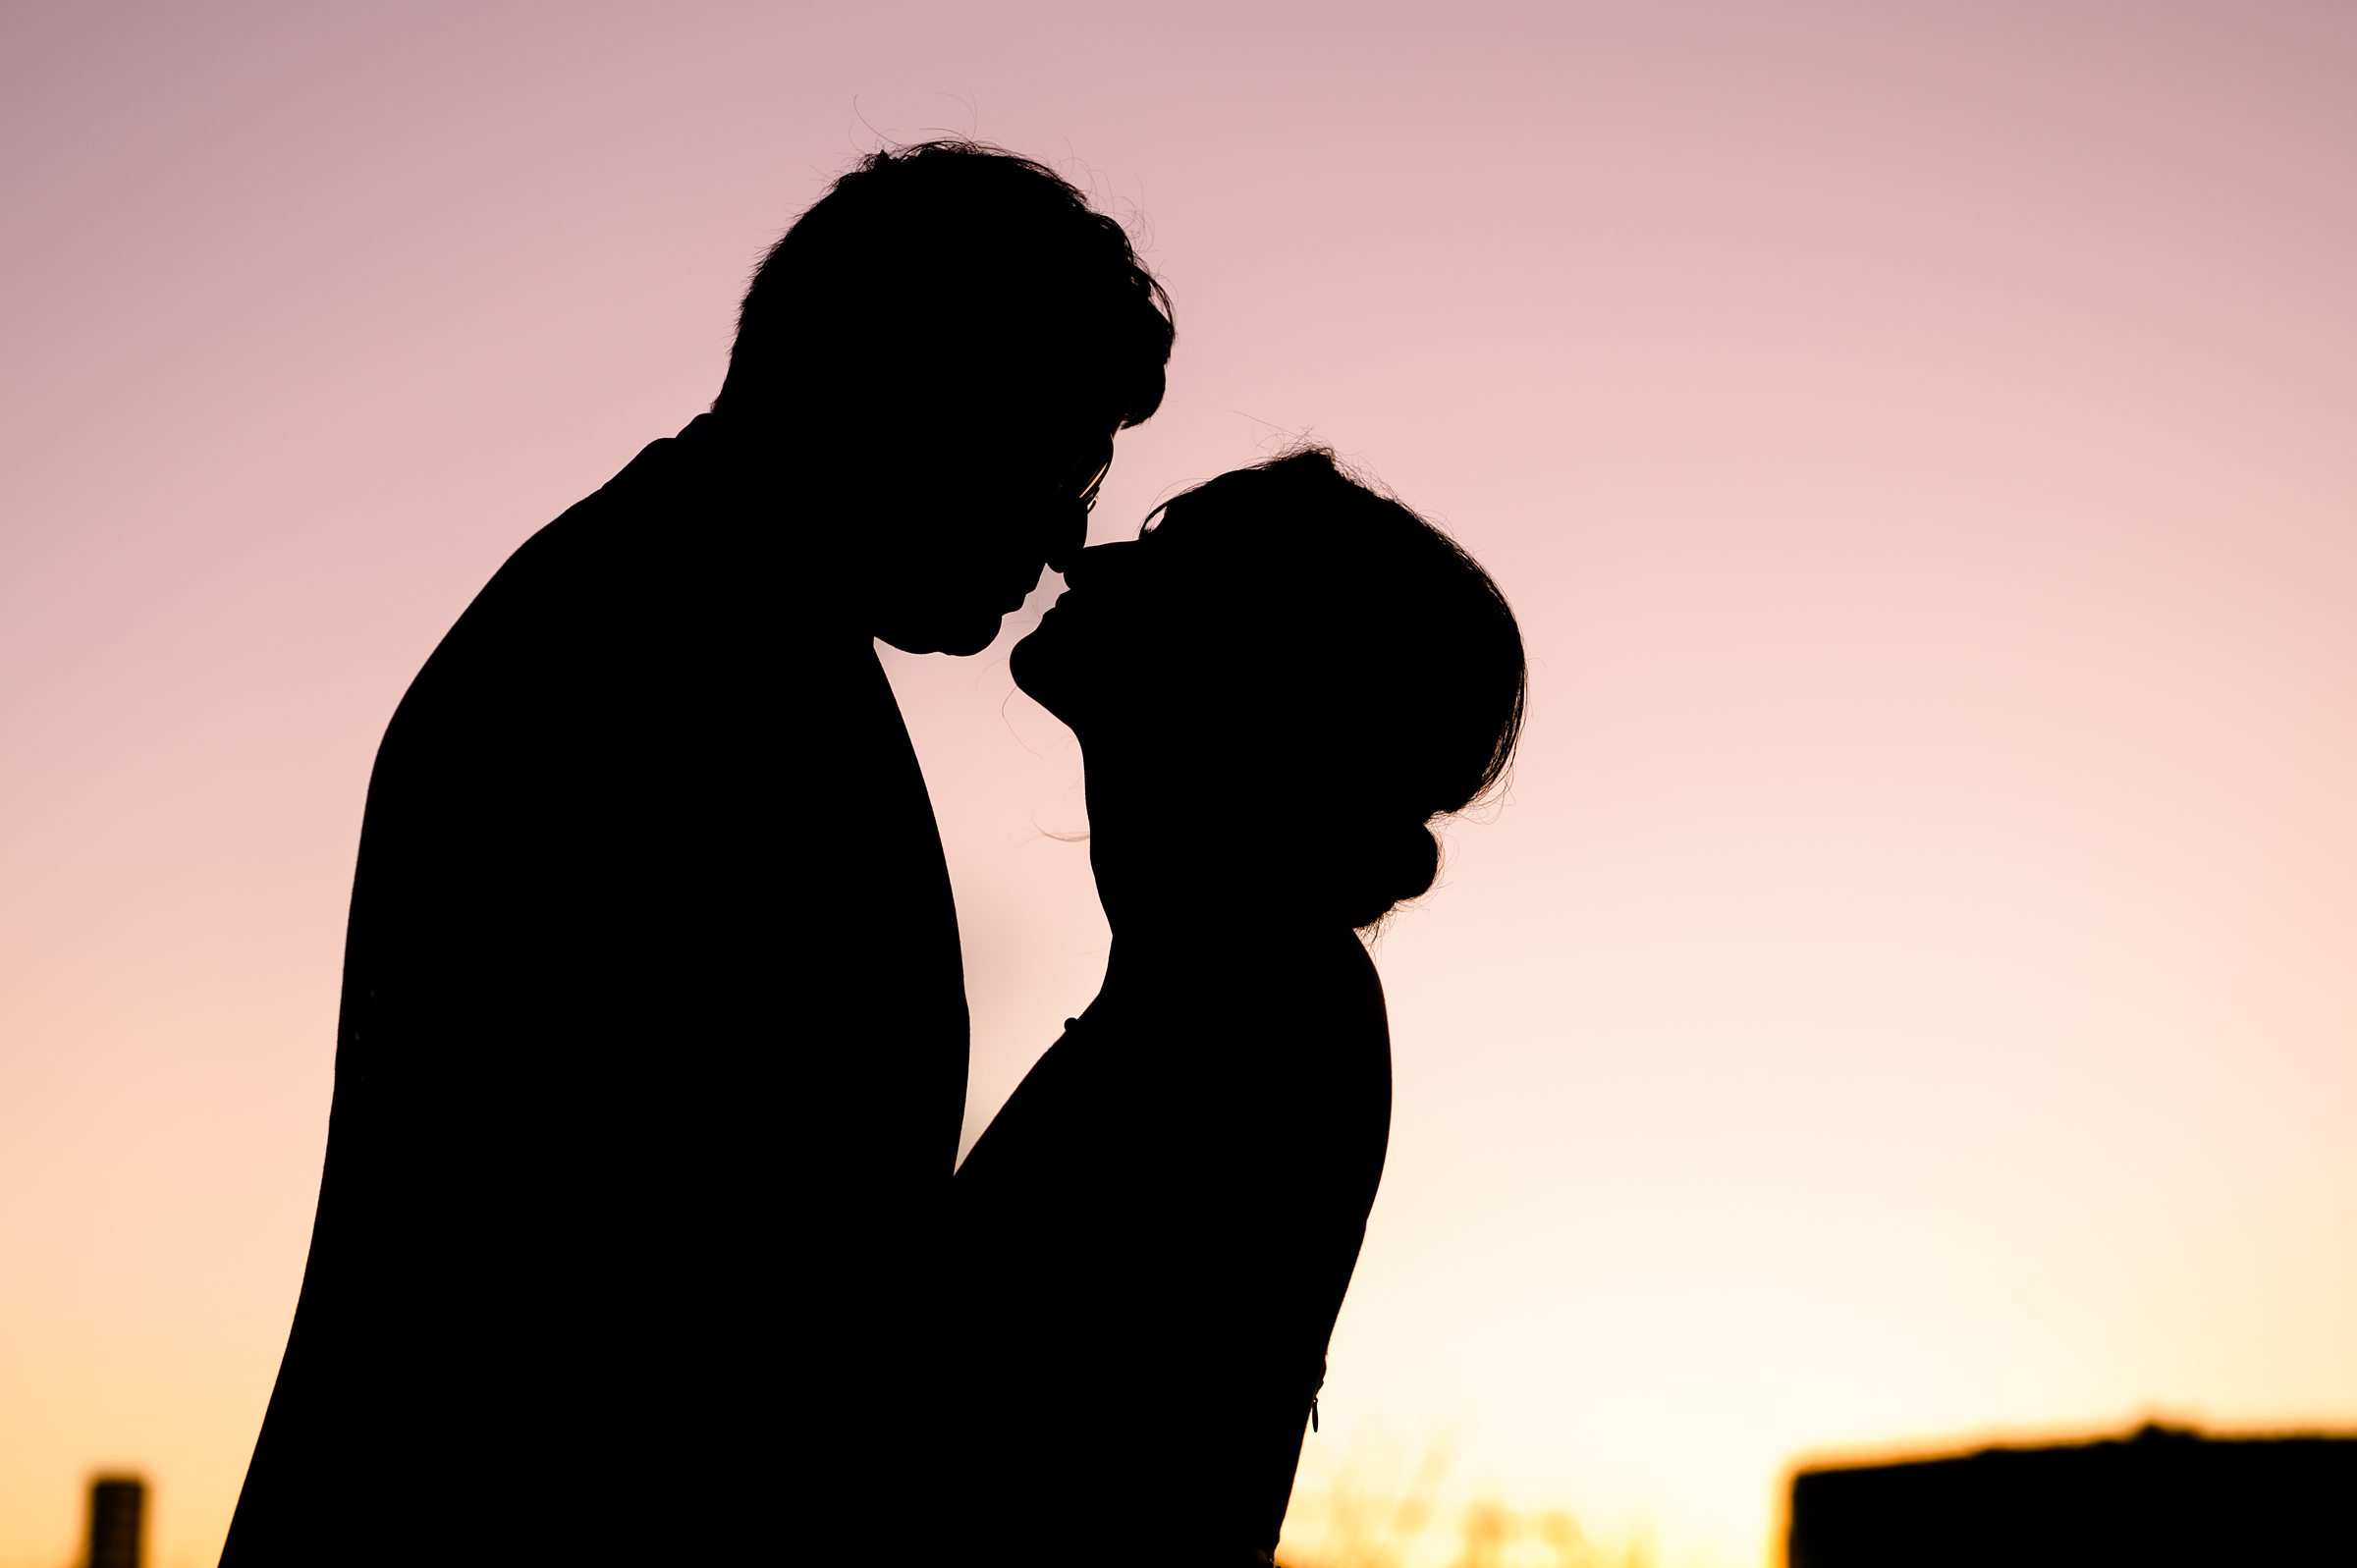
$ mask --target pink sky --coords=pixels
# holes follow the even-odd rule
[[[970,132],[1054,162],[1130,220],[1179,310],[1170,402],[1122,447],[1096,518],[1113,538],[1170,491],[1314,432],[1453,528],[1514,598],[1533,653],[1533,722],[1510,805],[1453,833],[1447,886],[1382,940],[1399,1083],[1391,1166],[1348,1304],[1289,1541],[1311,1562],[1322,1487],[1449,1434],[1455,1488],[1652,1538],[1670,1564],[1760,1565],[1793,1457],[2001,1432],[2100,1432],[2158,1411],[2238,1428],[2357,1423],[2357,13],[2337,4],[1728,4],[912,7],[822,19],[765,5],[20,7],[0,48],[6,211],[0,560],[0,1568],[58,1568],[76,1553],[83,1478],[114,1464],[153,1479],[156,1568],[207,1568],[219,1548],[299,1285],[326,1123],[342,920],[370,755],[408,677],[509,549],[709,400],[746,269],[834,171],[883,139]],[[969,1137],[1091,990],[1104,946],[1080,851],[1039,834],[1082,827],[1070,742],[1010,684],[1003,643],[973,661],[894,660],[959,883],[976,1028]],[[1297,807],[1277,782],[1233,809],[1237,886]],[[979,390],[948,371],[907,391],[911,424]]]

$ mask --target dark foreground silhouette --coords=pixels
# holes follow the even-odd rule
[[[2078,1568],[2116,1564],[2126,1568],[2342,1568],[2357,1560],[2357,1528],[2349,1509],[2357,1494],[2357,1437],[2215,1438],[2152,1425],[2128,1439],[2048,1447],[1999,1447],[1950,1458],[1801,1472],[1792,1483],[1787,1561],[1789,1568]]]
[[[1171,324],[1121,230],[1040,166],[955,144],[871,158],[795,225],[752,284],[721,399],[517,551],[435,650],[391,720],[371,776],[348,933],[334,1100],[320,1197],[298,1313],[222,1560],[226,1565],[744,1560],[790,1537],[795,1557],[850,1552],[879,1538],[907,1488],[908,1415],[932,1384],[942,1223],[961,1118],[967,1029],[954,906],[924,784],[872,643],[970,654],[1083,537],[1085,503],[1117,430],[1159,403]]]
[[[956,1515],[990,1560],[1208,1564],[1264,1560],[1275,1546],[1333,1331],[1382,1172],[1392,1098],[1383,992],[1357,931],[1432,886],[1438,861],[1431,818],[1462,807],[1500,782],[1515,745],[1524,692],[1520,637],[1497,589],[1449,540],[1307,451],[1179,496],[1141,541],[1087,550],[1067,575],[1069,590],[1013,658],[1017,681],[1073,729],[1084,749],[1092,867],[1114,936],[1104,989],[1030,1072],[956,1176]]]

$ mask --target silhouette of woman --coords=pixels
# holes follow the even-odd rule
[[[1028,1562],[1266,1563],[1274,1546],[1385,1157],[1390,1108],[1389,1043],[1382,990],[1358,933],[1432,886],[1439,849],[1427,823],[1491,791],[1509,765],[1524,710],[1524,663],[1515,621],[1491,579],[1443,533],[1339,471],[1330,452],[1308,448],[1182,493],[1132,541],[1082,552],[1054,610],[1013,652],[1015,680],[1076,732],[1085,758],[1091,863],[1114,938],[1102,991],[1031,1071],[970,1154],[955,1180],[957,1342],[963,1436],[951,1464],[959,1535]]]

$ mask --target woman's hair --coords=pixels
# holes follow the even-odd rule
[[[1433,818],[1460,812],[1501,786],[1510,767],[1524,718],[1527,676],[1519,628],[1497,583],[1452,538],[1343,470],[1328,449],[1305,445],[1260,465],[1222,475],[1169,501],[1159,515],[1175,523],[1190,512],[1216,510],[1222,529],[1243,533],[1251,570],[1234,621],[1242,640],[1215,639],[1215,657],[1233,664],[1212,685],[1265,693],[1257,708],[1277,731],[1254,738],[1299,767],[1307,794],[1287,830],[1305,890],[1355,927],[1375,925],[1398,903],[1429,891],[1440,867]]]

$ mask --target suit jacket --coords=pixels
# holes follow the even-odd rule
[[[425,664],[390,723],[370,781],[348,934],[333,1106],[319,1206],[296,1322],[223,1558],[226,1568],[294,1563],[646,1562],[808,1539],[852,1541],[874,1527],[883,1427],[921,1362],[910,1308],[925,1296],[960,1128],[968,1027],[951,891],[922,777],[869,636],[828,617],[832,570],[791,503],[699,420],[530,538],[485,587]]]

